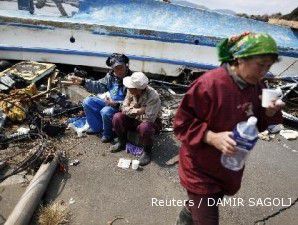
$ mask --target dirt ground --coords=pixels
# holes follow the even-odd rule
[[[104,225],[118,216],[125,219],[116,220],[113,224],[152,225],[173,225],[181,208],[174,204],[170,206],[157,206],[152,204],[153,199],[164,200],[187,200],[185,192],[179,183],[177,172],[177,165],[167,167],[166,162],[178,153],[178,145],[171,133],[161,134],[156,142],[154,149],[153,162],[141,170],[135,171],[131,169],[126,170],[116,167],[119,157],[134,158],[124,152],[113,154],[108,152],[109,144],[102,144],[97,136],[89,136],[78,139],[69,130],[65,138],[61,140],[61,147],[68,151],[69,160],[78,159],[81,163],[76,166],[70,166],[67,174],[56,172],[53,177],[44,196],[44,203],[62,200],[68,205],[71,215],[71,224],[100,224]],[[244,176],[241,190],[234,198],[244,201],[244,205],[226,205],[220,207],[220,224],[228,225],[245,224],[254,224],[255,221],[263,219],[285,207],[296,199],[298,195],[297,187],[298,183],[297,176],[297,141],[288,142],[279,137],[272,142],[259,141],[257,147],[250,156]],[[13,208],[13,204],[25,189],[19,185],[5,186],[1,191],[1,199],[0,210],[3,222]],[[281,224],[296,225],[298,221],[297,214],[297,203],[290,208],[267,220],[265,224],[274,225]],[[267,205],[274,200],[278,205]],[[70,199],[74,200],[74,204],[69,204]]]
[[[137,171],[130,168],[126,170],[116,167],[120,157],[133,159],[134,157],[124,152],[111,154],[108,150],[110,144],[102,144],[98,136],[87,136],[79,138],[69,129],[57,144],[60,149],[66,151],[68,158],[68,163],[77,158],[81,162],[76,166],[70,166],[67,173],[56,172],[49,185],[43,199],[44,204],[56,201],[63,200],[68,207],[71,215],[70,224],[75,225],[83,224],[90,225],[104,225],[118,217],[124,218],[115,221],[113,225],[121,224],[140,225],[174,225],[181,207],[173,202],[187,199],[186,193],[180,185],[177,170],[177,164],[169,166],[165,163],[178,154],[179,145],[172,133],[163,133],[156,137],[153,154],[153,160],[151,164]],[[245,171],[241,190],[233,198],[243,201],[243,205],[239,204],[234,205],[228,204],[220,206],[220,225],[240,225],[255,224],[259,219],[270,225],[278,225],[282,224],[293,225],[298,224],[297,210],[298,204],[293,204],[298,196],[298,181],[297,176],[298,166],[297,162],[298,152],[298,140],[287,141],[278,135],[271,142],[259,141],[249,158]],[[19,183],[0,187],[0,224],[3,224],[26,187]],[[157,199],[172,202],[170,206],[156,206],[153,202]],[[283,207],[288,209],[280,211]],[[295,205],[287,208],[291,204]]]

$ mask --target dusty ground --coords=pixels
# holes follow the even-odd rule
[[[70,166],[68,174],[55,173],[45,196],[45,201],[63,200],[68,204],[70,199],[74,198],[75,202],[69,206],[72,216],[71,224],[106,224],[117,216],[121,216],[126,219],[118,220],[112,224],[152,225],[169,225],[173,224],[181,207],[174,206],[160,207],[152,206],[152,198],[182,200],[186,199],[185,193],[179,183],[177,173],[177,166],[167,167],[165,162],[177,153],[178,147],[170,134],[162,134],[156,143],[152,163],[138,172],[131,169],[125,170],[116,167],[117,162],[120,157],[131,157],[124,152],[113,154],[108,152],[108,144],[101,144],[97,136],[88,136],[79,140],[70,135],[62,143],[61,148],[70,149],[69,154],[70,160],[79,159],[81,163],[77,166]],[[245,206],[233,206],[227,205],[220,208],[221,224],[228,225],[251,224],[272,214],[284,207],[277,201],[284,201],[283,205],[288,205],[289,201],[293,201],[298,197],[297,160],[298,148],[297,141],[288,142],[279,137],[282,141],[278,142],[277,138],[272,142],[259,141],[257,146],[250,156],[244,176],[242,188],[235,198],[243,200]],[[25,188],[19,185],[11,185],[1,189],[0,213],[2,217],[2,224],[13,208],[13,204]],[[268,220],[266,224],[275,225],[281,224],[294,225],[298,223],[297,204]],[[272,202],[274,198],[279,198],[274,202],[279,206],[265,206],[264,201]],[[256,206],[259,197],[263,203]]]
[[[170,133],[164,133],[157,137],[154,148],[153,162],[139,171],[121,169],[116,166],[120,157],[134,158],[124,152],[112,154],[108,151],[109,144],[102,144],[97,136],[88,136],[84,138],[76,138],[72,131],[67,131],[66,135],[59,144],[60,148],[68,152],[69,160],[78,159],[81,163],[76,166],[70,166],[67,174],[56,172],[49,185],[44,198],[45,203],[58,200],[62,200],[69,204],[69,199],[73,199],[74,203],[68,206],[72,215],[70,224],[74,225],[89,224],[104,225],[118,216],[125,218],[114,222],[113,225],[121,224],[140,225],[173,225],[181,207],[175,206],[152,206],[152,198],[163,200],[186,200],[185,192],[179,183],[177,172],[177,166],[167,166],[166,162],[178,153],[178,144]],[[241,225],[254,224],[256,220],[261,220],[285,207],[294,201],[298,196],[298,181],[297,176],[298,166],[297,162],[298,152],[298,141],[287,141],[278,135],[272,142],[259,141],[249,158],[244,176],[241,191],[234,198],[238,201],[242,201],[242,204],[220,206],[220,225]],[[25,189],[19,184],[0,187],[0,224],[3,224],[20,196]],[[298,203],[290,208],[267,220],[265,224],[274,225],[294,225],[298,224]],[[267,206],[274,200],[275,206]]]

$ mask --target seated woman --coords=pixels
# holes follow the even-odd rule
[[[101,142],[106,143],[111,142],[113,138],[112,124],[112,120],[113,116],[119,109],[120,105],[123,101],[125,97],[126,93],[126,88],[123,84],[123,78],[132,74],[128,66],[129,61],[128,57],[122,54],[113,53],[107,60],[105,64],[113,69],[107,73],[105,77],[101,79],[96,81],[79,77],[74,75],[70,77],[70,78],[74,84],[78,84],[83,86],[89,91],[93,93],[98,94],[97,96],[89,96],[83,101],[83,105],[87,121],[90,127],[87,133],[90,134],[95,134],[99,133],[102,134]]]
[[[125,148],[127,136],[127,131],[137,131],[139,136],[140,141],[144,148],[144,151],[139,160],[141,166],[147,165],[151,160],[151,153],[153,142],[153,135],[157,133],[161,128],[161,122],[159,118],[161,111],[161,102],[158,93],[152,87],[148,86],[149,79],[141,72],[136,72],[129,76],[124,78],[123,83],[128,89],[128,92],[123,103],[122,108],[122,112],[116,113],[113,118],[113,128],[115,132],[118,136],[118,142],[110,148],[111,152],[117,152],[122,150]]]

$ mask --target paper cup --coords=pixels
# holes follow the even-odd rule
[[[270,104],[271,102],[276,100],[280,98],[281,98],[282,94],[282,93],[281,89],[262,89],[262,107],[267,108]]]
[[[139,166],[139,160],[132,160],[132,169],[137,170]]]

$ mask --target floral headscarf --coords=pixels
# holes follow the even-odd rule
[[[264,54],[278,54],[277,46],[275,40],[271,36],[267,34],[257,33],[250,33],[246,32],[238,36],[230,38],[225,39],[219,43],[217,47],[218,53],[219,61],[223,63],[232,61],[235,59]]]

